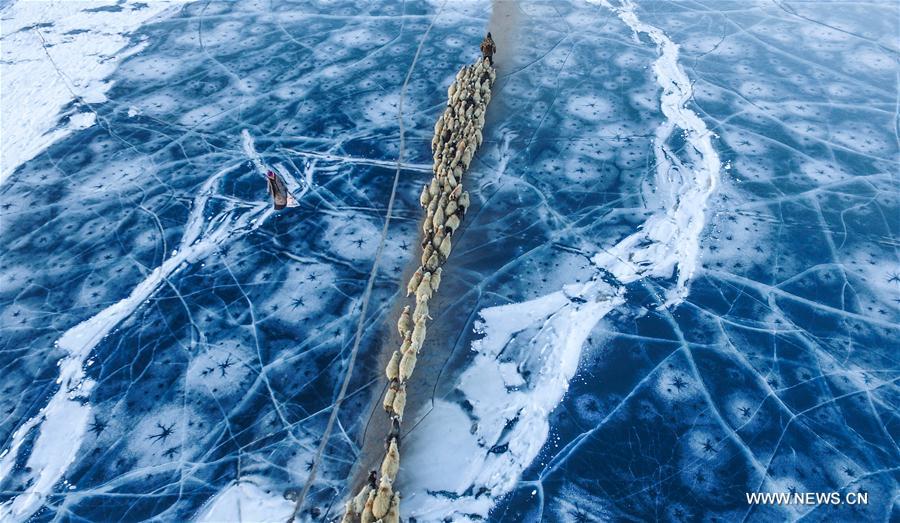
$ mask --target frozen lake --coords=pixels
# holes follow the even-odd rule
[[[489,26],[498,42],[498,73],[481,146],[464,181],[473,201],[454,242],[404,421],[399,489],[403,521],[887,521],[899,518],[900,342],[900,85],[900,8],[894,2],[602,1],[585,2],[373,2],[9,3],[2,6],[3,153],[0,210],[0,521],[285,521],[306,481],[356,344],[359,356],[300,520],[339,520],[359,463],[371,460],[363,443],[384,389],[384,348],[392,345],[399,297],[419,255],[420,189],[432,176],[431,138],[456,71],[478,57],[478,44]],[[865,493],[868,504],[750,505],[745,494],[757,492]],[[282,172],[299,206],[274,212],[260,168]]]

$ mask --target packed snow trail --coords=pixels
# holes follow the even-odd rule
[[[522,473],[538,455],[549,434],[549,415],[562,399],[576,371],[584,343],[596,324],[609,312],[625,304],[624,285],[649,277],[667,279],[678,273],[674,286],[666,291],[666,306],[676,306],[687,296],[690,279],[698,263],[700,238],[704,227],[707,202],[720,178],[720,161],[705,123],[686,105],[692,96],[691,83],[678,62],[678,47],[660,29],[640,22],[630,1],[617,8],[600,1],[636,33],[647,33],[660,53],[653,68],[662,93],[660,105],[665,119],[654,134],[655,181],[662,194],[658,208],[637,231],[592,258],[599,272],[593,281],[565,286],[562,290],[525,302],[482,309],[476,331],[484,336],[471,345],[477,356],[460,377],[456,388],[473,408],[468,413],[459,402],[435,398],[433,409],[407,438],[404,448],[405,463],[399,487],[405,492],[403,516],[433,522],[450,516],[456,521],[471,521],[486,517],[498,499],[513,489]],[[677,128],[684,133],[688,145],[685,159],[680,159],[667,143]]]
[[[423,236],[421,262],[407,284],[407,297],[415,294],[415,307],[405,306],[400,316],[397,327],[401,342],[400,347],[394,351],[385,369],[388,385],[382,404],[389,418],[389,432],[384,435],[385,451],[380,467],[346,505],[342,522],[381,520],[387,523],[399,523],[401,494],[393,488],[400,466],[400,432],[407,401],[407,385],[412,377],[427,334],[427,323],[430,318],[429,302],[439,290],[443,268],[452,250],[451,238],[458,229],[469,205],[469,194],[463,190],[463,177],[481,143],[486,111],[491,98],[491,88],[496,78],[496,71],[485,57],[474,64],[461,69],[448,89],[448,106],[436,122],[432,144],[434,177],[422,189],[419,202],[426,212],[422,227]]]

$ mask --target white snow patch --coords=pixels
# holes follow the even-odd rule
[[[185,0],[156,0],[136,9],[131,2],[122,3],[120,11],[88,11],[99,7],[116,6],[115,0],[61,1],[42,1],[32,2],[19,0],[1,10],[3,43],[0,76],[2,84],[0,135],[0,184],[18,167],[63,137],[94,124],[95,117],[88,106],[79,108],[64,126],[57,126],[62,107],[79,97],[87,104],[102,103],[112,84],[104,80],[113,72],[120,61],[142,50],[145,44],[141,43],[130,47],[128,34],[152,18],[173,12],[168,10]]]
[[[257,480],[245,478],[237,482],[231,484],[214,497],[203,510],[196,521],[213,523],[228,522],[258,523],[277,521],[288,521],[293,513],[294,503],[286,499],[279,493],[273,490],[268,493],[257,484]]]

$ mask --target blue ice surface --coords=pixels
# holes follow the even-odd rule
[[[187,520],[228,483],[243,475],[265,476],[280,491],[301,487],[341,382],[386,209],[399,150],[398,106],[404,78],[437,6],[414,3],[240,3],[190,3],[178,15],[141,28],[149,47],[120,64],[106,103],[72,109],[98,113],[98,124],[51,146],[1,186],[0,319],[1,443],[43,407],[56,388],[59,335],[123,298],[177,247],[198,189],[212,174],[230,166],[205,213],[211,221],[230,201],[265,202],[265,185],[241,148],[240,131],[248,128],[266,162],[286,164],[297,179],[310,168],[314,185],[297,207],[274,215],[255,231],[227,241],[202,261],[183,267],[93,351],[88,375],[99,383],[90,397],[94,420],[63,485],[34,518],[39,521]],[[861,6],[719,2],[639,3],[637,14],[681,46],[681,65],[694,83],[693,108],[717,136],[714,144],[726,166],[701,242],[702,259],[687,300],[675,309],[657,308],[665,281],[641,281],[629,287],[628,303],[596,327],[565,399],[551,415],[551,438],[513,492],[490,513],[491,521],[700,520],[888,520],[898,517],[898,305],[900,298],[897,107],[897,6],[886,3]],[[649,206],[643,186],[653,173],[653,132],[663,119],[651,66],[658,53],[646,36],[635,38],[614,14],[598,5],[522,3],[519,22],[530,36],[520,50],[527,65],[501,72],[481,151],[466,182],[475,200],[440,291],[452,296],[439,321],[453,337],[439,343],[452,365],[465,361],[477,309],[541,296],[590,275],[590,248],[610,245],[639,227]],[[425,42],[403,99],[405,143],[397,200],[367,319],[357,367],[310,504],[333,518],[357,454],[370,400],[384,387],[376,360],[387,319],[417,238],[419,187],[429,176],[431,130],[457,68],[471,60],[491,11],[488,3],[446,7]],[[782,490],[869,492],[868,506],[748,507],[743,493],[772,489],[766,477]],[[24,459],[0,488],[0,503],[28,488]],[[595,98],[598,114],[587,114],[577,97]],[[450,378],[437,382],[436,393],[450,394]]]

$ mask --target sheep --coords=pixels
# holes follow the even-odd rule
[[[390,441],[387,452],[383,460],[381,467],[381,471],[382,477],[395,478],[399,469],[400,461],[400,456],[396,438],[390,438]]]
[[[429,271],[433,270],[437,267],[430,267],[429,263],[434,252],[434,247],[429,243],[424,249],[421,259],[423,267]]]
[[[470,202],[469,196],[468,192],[463,192],[458,199],[458,205],[464,214],[467,210],[469,206]]]
[[[392,410],[394,414],[397,418],[402,420],[403,414],[405,408],[406,402],[406,392],[405,385],[401,384],[398,389],[394,397],[392,406]]]
[[[389,386],[385,394],[383,401],[383,407],[385,411],[389,412],[389,413],[393,411],[393,404],[395,400],[398,389],[397,390],[396,382],[392,382]]]
[[[391,480],[384,476],[382,476],[372,508],[372,513],[375,518],[379,519],[385,516],[389,508],[393,493],[391,486]]]
[[[353,502],[349,501],[345,504],[345,511],[343,516],[340,523],[353,523],[356,513],[353,512],[352,503]]]
[[[447,207],[444,208],[444,213],[448,216],[453,216],[453,213],[455,213],[457,208],[460,207],[456,204],[456,200],[449,200],[451,201],[447,202]]]
[[[432,319],[429,314],[429,307],[427,301],[423,301],[416,304],[415,310],[413,314],[413,320],[416,322],[422,321],[423,318],[428,319]],[[434,274],[432,277],[432,286],[434,289]],[[410,343],[405,343],[402,347],[409,347]],[[442,269],[438,268],[435,274]],[[402,350],[401,352],[406,352]]]
[[[438,259],[437,253],[433,253],[428,259],[425,263],[425,268],[430,271],[434,271],[439,267],[441,263],[439,257]]]
[[[417,289],[416,294],[416,303],[427,302],[432,296],[431,277],[431,273],[425,273]]]
[[[391,500],[391,503],[387,513],[382,519],[383,523],[400,523],[399,514],[399,505],[400,499],[399,492],[395,492]]]
[[[438,249],[445,236],[444,224],[440,224],[442,225],[438,228],[437,228],[434,234],[431,239],[431,244],[436,251]]]
[[[429,202],[428,208],[427,206],[426,211],[426,215],[433,214],[436,210],[438,206],[439,200],[439,196],[441,193],[440,181],[435,178],[434,180],[435,190],[432,198]]]
[[[438,288],[439,288],[442,276],[442,268],[438,267],[432,275],[431,280],[431,286],[434,292],[437,292]]]
[[[373,506],[375,498],[377,494],[375,490],[371,490],[365,503],[364,509],[362,512],[360,522],[363,523],[374,523],[376,519],[373,514]]]
[[[370,492],[372,490],[370,486],[366,485],[362,489],[351,501],[352,507],[356,515],[363,512],[365,508],[366,502]]]
[[[407,291],[407,297],[413,294],[416,290],[423,276],[422,270],[420,266],[415,272],[408,282]]]
[[[465,169],[468,169],[472,159],[474,152],[472,146],[467,146],[462,157],[462,163]]]
[[[411,332],[410,334],[406,336],[401,344],[399,351],[401,354],[405,352],[410,349],[411,343]],[[418,305],[417,308],[418,310]]]
[[[447,175],[445,179],[449,187],[454,188],[458,186],[459,179],[455,174],[455,170],[450,169],[447,171]]]
[[[462,186],[458,185],[450,192],[449,196],[448,196],[450,200],[454,200],[458,199],[458,198],[462,192]]]
[[[444,209],[438,206],[434,214],[432,221],[433,228],[436,229],[442,227],[445,218]]]
[[[398,324],[397,325],[399,334],[404,338],[410,330],[410,308],[407,304],[403,309],[398,320]]]
[[[409,380],[415,368],[417,360],[417,351],[411,350],[403,354],[398,367],[399,373],[399,381],[404,383]]]
[[[463,172],[463,168],[456,166],[453,172],[453,173],[455,177],[459,180],[461,180]]]
[[[387,365],[385,370],[388,380],[397,380],[400,372],[399,366],[401,359],[400,353],[398,351],[394,351]]]
[[[456,91],[457,89],[457,82],[455,81],[453,82],[452,82],[448,88],[447,92],[448,98],[451,98]]]
[[[445,225],[445,232],[448,237],[452,235],[459,227],[460,223],[460,220],[457,214],[453,214],[446,220]],[[433,277],[432,280],[433,283]]]
[[[423,345],[427,332],[427,328],[424,320],[415,324],[411,338],[411,343],[410,350],[419,351]]]
[[[440,245],[438,251],[445,261],[448,258],[451,251],[451,236],[446,236]]]
[[[428,185],[424,185],[420,197],[420,205],[425,209],[432,198],[429,191]]]
[[[463,146],[461,147],[457,147],[453,158],[450,164],[451,168],[455,168],[461,159],[464,151],[465,141],[462,142]]]
[[[432,179],[432,181],[429,187],[429,192],[432,197],[434,197],[438,196],[439,192],[439,184],[437,180],[436,179]]]
[[[476,143],[476,147],[480,147],[480,146],[483,142],[483,135],[481,130],[476,128],[475,133]]]

